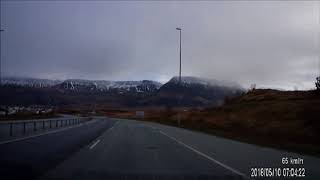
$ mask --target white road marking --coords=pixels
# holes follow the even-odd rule
[[[93,149],[100,141],[100,139],[98,139],[95,143],[90,146],[90,149]]]
[[[242,173],[235,169],[225,164],[224,164],[221,162],[209,156],[204,153],[203,153],[188,145],[180,141],[173,137],[172,137],[160,130],[159,132],[165,136],[169,138],[183,146],[191,150],[199,155],[204,157],[209,160],[223,167],[228,170],[247,179],[251,179],[248,176],[243,173]]]
[[[96,138],[93,142],[96,142],[92,144],[89,148],[90,149],[94,148],[101,140],[98,138],[102,138],[104,135],[106,133],[112,130],[113,128],[114,130],[114,126],[119,122],[115,122],[112,127],[108,129],[101,135]]]
[[[56,130],[53,130],[38,134],[32,135],[25,137],[18,138],[4,141],[0,142],[0,145],[10,143],[24,140],[37,137],[49,134],[57,133],[59,132],[73,128],[74,128],[87,124],[91,123],[96,120],[91,120],[88,122],[83,122],[79,124],[67,127],[60,128]]]

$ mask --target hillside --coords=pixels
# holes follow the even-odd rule
[[[258,136],[267,141],[290,147],[290,146],[301,145],[310,146],[317,145],[316,149],[320,151],[318,144],[320,137],[320,96],[313,91],[294,91],[288,92],[272,90],[256,90],[243,96],[230,100],[223,107],[208,109],[201,112],[193,112],[187,115],[186,118],[191,121],[202,121],[207,124],[208,128],[224,130],[227,134],[229,131],[231,135],[235,133],[240,134],[247,135],[249,140],[253,136]]]
[[[194,109],[185,111],[180,110],[181,122],[182,126],[188,128],[206,132],[251,143],[264,145],[278,148],[287,149],[299,152],[305,152],[320,155],[320,95],[313,91],[281,91],[265,89],[258,89],[247,93],[244,95],[227,100],[223,106],[213,108],[198,110]],[[144,119],[173,125],[177,125],[177,111],[173,109],[169,109],[162,111],[156,110],[146,111]],[[134,117],[134,114],[126,113],[125,117]],[[121,113],[114,113],[113,115],[121,115]]]

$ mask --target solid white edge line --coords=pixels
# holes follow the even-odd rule
[[[100,141],[100,139],[98,139],[95,143],[90,146],[90,149],[93,149]]]
[[[77,128],[75,127],[81,126],[88,123],[92,122],[92,120],[87,122],[82,123],[72,126],[61,128],[54,130],[38,134],[34,135],[32,135],[25,137],[18,138],[4,141],[0,142],[0,145],[10,143],[24,140],[37,137],[49,134],[52,134],[57,133],[61,131],[67,130],[73,128]]]
[[[235,169],[217,160],[216,160],[209,156],[201,152],[186,144],[180,141],[173,137],[172,137],[160,130],[159,132],[165,136],[171,139],[185,147],[191,150],[199,155],[200,155],[213,162],[236,174],[246,178],[248,179],[252,179],[250,178],[246,175],[243,173],[242,173]]]

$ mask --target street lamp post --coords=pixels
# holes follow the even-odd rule
[[[179,69],[179,86],[181,86],[181,37],[182,29],[179,27],[178,27],[175,29],[179,31],[180,39],[180,43],[179,54],[180,56],[179,55],[180,60]],[[178,123],[178,125],[179,127],[181,123],[180,120],[180,111],[178,106],[178,115],[177,119]],[[178,97],[178,105],[179,107],[180,105],[181,99],[181,95],[179,96]]]
[[[182,29],[180,28],[176,28],[177,31],[178,29],[180,36],[180,50],[179,48],[180,54],[180,60],[179,73],[179,85],[181,82],[181,35]]]
[[[1,33],[5,30],[1,29],[0,30],[0,87],[2,84],[2,77],[1,74],[2,76],[1,72],[2,68],[1,55],[2,57],[1,48]]]

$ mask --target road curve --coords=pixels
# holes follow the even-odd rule
[[[104,119],[97,119],[83,126],[59,132],[8,144],[0,145],[0,151],[1,155],[0,162],[1,173],[10,179],[35,179],[46,180],[75,179],[79,180],[86,179],[142,179],[185,179],[249,179],[251,174],[251,167],[281,167],[281,157],[299,157],[304,159],[303,167],[307,169],[305,179],[319,179],[320,175],[318,169],[320,162],[319,158],[308,156],[256,146],[179,128],[153,123],[130,120]]]

